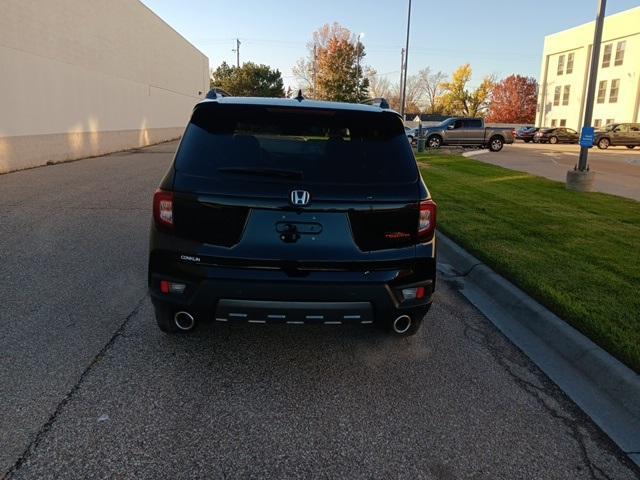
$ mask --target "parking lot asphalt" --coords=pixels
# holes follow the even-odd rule
[[[418,336],[406,339],[391,338],[369,327],[267,327],[263,325],[203,325],[191,335],[170,337],[157,331],[146,289],[147,238],[152,193],[171,160],[174,143],[134,151],[0,176],[0,281],[2,297],[0,312],[0,479],[8,471],[11,478],[310,478],[632,479],[640,472],[566,396],[452,287],[441,277],[435,302]]]
[[[502,151],[494,153],[485,151],[481,154],[472,156],[477,160],[511,169],[530,173],[558,181],[565,182],[567,171],[573,169],[578,161],[580,146],[572,144],[544,144],[524,143],[517,141],[512,145],[506,145]],[[596,173],[594,187],[598,191],[633,199],[640,200],[640,148],[630,149],[623,147],[611,147],[606,150],[600,150],[594,147],[589,152],[588,158],[590,169]]]

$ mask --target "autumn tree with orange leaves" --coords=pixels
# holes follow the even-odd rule
[[[526,77],[519,75],[511,75],[495,85],[492,93],[492,97],[486,121],[494,123],[516,123],[531,124],[535,122],[536,109],[537,103],[537,81],[531,77]]]
[[[353,34],[346,28],[337,23],[325,25],[313,34],[313,41],[308,44],[309,54],[307,58],[299,59],[293,71],[306,96],[317,99],[350,102],[357,102],[368,98],[368,90],[369,80],[363,76],[363,67],[362,60],[365,55],[365,49],[359,38]]]

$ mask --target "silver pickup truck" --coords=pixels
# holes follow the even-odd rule
[[[438,148],[444,145],[479,146],[483,148],[488,148],[492,151],[496,152],[501,150],[504,144],[512,144],[514,141],[512,129],[508,128],[493,128],[489,127],[485,128],[483,119],[479,118],[450,118],[435,126],[427,128],[423,130],[423,135],[426,139],[426,145],[430,148]]]

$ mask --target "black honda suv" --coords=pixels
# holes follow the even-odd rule
[[[380,106],[287,99],[224,97],[216,95],[196,105],[172,164],[154,196],[150,246],[148,282],[159,328],[168,334],[191,330],[200,321],[297,324],[380,324],[399,336],[415,334],[431,304],[436,280],[435,204],[422,180],[399,114]]]

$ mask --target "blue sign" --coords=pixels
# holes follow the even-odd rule
[[[581,132],[580,142],[580,146],[588,148],[592,148],[595,140],[595,128],[591,127],[584,127]]]

